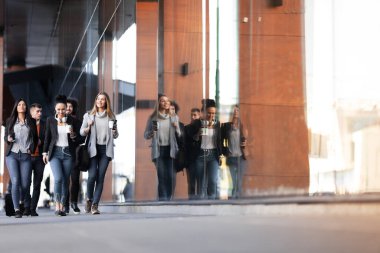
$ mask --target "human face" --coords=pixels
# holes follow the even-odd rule
[[[66,104],[64,103],[57,103],[55,107],[55,112],[56,110],[57,116],[58,118],[62,118],[65,117],[66,111]]]
[[[98,95],[96,99],[96,105],[98,109],[103,109],[103,111],[106,107],[107,103],[106,96],[102,94],[100,95]]]
[[[192,121],[196,120],[200,118],[200,113],[196,111],[195,112],[191,112],[191,119]]]
[[[233,114],[233,118],[239,118],[239,108],[238,107],[234,107]]]
[[[170,104],[170,102],[168,98],[169,97],[163,96],[161,98],[160,96],[159,103],[159,110],[169,110]]]
[[[20,101],[17,105],[17,112],[20,113],[25,113],[26,111],[26,105],[25,101]]]
[[[74,109],[72,104],[70,103],[65,104],[67,105],[66,109],[66,113],[67,115],[71,115],[73,111],[73,109]]]
[[[206,109],[206,118],[208,121],[212,121],[215,120],[216,112],[216,108],[214,107],[210,107]]]
[[[174,115],[176,113],[175,108],[173,105],[170,105],[170,107],[169,111],[171,115]]]
[[[42,115],[42,108],[33,107],[33,109],[32,107],[30,111],[32,118],[33,118],[37,120],[40,120]]]

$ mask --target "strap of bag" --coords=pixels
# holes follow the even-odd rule
[[[91,134],[91,126],[90,126],[88,134],[86,136],[85,142],[81,145],[85,145],[88,146],[89,138],[88,138]],[[95,128],[95,115],[94,117],[94,121],[93,119],[94,125]]]

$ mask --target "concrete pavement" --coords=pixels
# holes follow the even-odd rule
[[[199,205],[190,206],[179,208],[178,203],[173,205],[162,204],[152,205],[139,204],[143,206],[151,206],[150,211],[134,212],[122,205],[110,203],[99,207],[103,214],[97,216],[86,214],[75,215],[71,214],[66,217],[56,217],[51,210],[39,210],[40,217],[25,217],[18,219],[0,214],[0,251],[9,253],[16,252],[40,253],[55,252],[78,252],[82,253],[93,252],[163,252],[167,253],[176,252],[213,252],[217,253],[226,252],[256,252],[260,253],[271,252],[291,253],[298,252],[316,253],[325,252],[332,253],[336,252],[353,253],[361,252],[370,253],[380,253],[380,216],[375,212],[364,212],[359,210],[377,207],[378,203],[351,203],[351,212],[327,212],[329,204],[320,204],[325,207],[324,212],[318,211],[313,213],[313,205],[309,206],[309,211],[296,212],[297,209],[307,205],[266,205],[273,208],[271,213],[268,208],[265,212],[239,212],[223,213],[223,206],[210,203],[202,208],[221,211],[212,214],[211,212],[199,213],[194,211]],[[241,204],[234,208],[251,206]],[[173,209],[177,208],[177,212],[170,211],[169,206]],[[340,209],[347,209],[347,206],[340,206]],[[223,203],[224,208],[231,206]],[[358,212],[353,212],[356,205]],[[281,208],[287,212],[280,212]]]

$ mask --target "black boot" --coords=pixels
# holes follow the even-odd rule
[[[71,203],[71,208],[75,214],[79,214],[81,211],[78,206],[77,203]]]
[[[23,214],[25,216],[30,216],[31,214],[31,212],[30,207],[25,207]]]
[[[23,214],[25,210],[24,203],[20,203],[19,206],[19,210],[21,214]]]

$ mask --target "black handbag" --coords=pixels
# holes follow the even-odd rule
[[[76,153],[75,168],[80,170],[80,171],[84,172],[88,171],[88,167],[90,162],[90,158],[88,150],[88,146],[89,140],[88,136],[90,135],[90,131],[87,136],[84,143],[79,145],[76,149]]]

